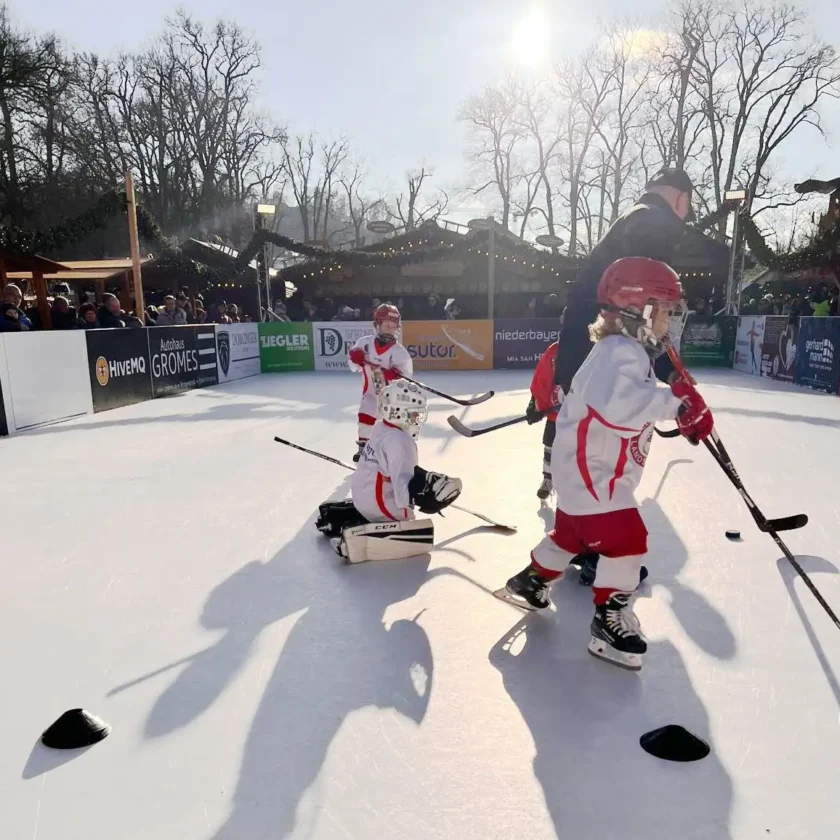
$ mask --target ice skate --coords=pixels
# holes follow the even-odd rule
[[[548,498],[553,490],[552,481],[550,475],[544,475],[543,480],[537,492],[537,495],[540,500],[544,500]]]
[[[497,598],[529,611],[545,609],[551,605],[549,594],[550,581],[544,578],[529,566],[509,580],[504,588],[498,590],[493,593]]]
[[[629,670],[637,671],[642,668],[642,658],[647,649],[647,645],[641,634],[641,628],[629,602],[631,597],[631,593],[617,592],[611,596],[606,604],[596,606],[596,611],[591,626],[591,639],[588,646],[588,652],[594,656]]]

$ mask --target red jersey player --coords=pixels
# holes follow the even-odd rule
[[[677,341],[686,316],[678,275],[665,263],[645,258],[622,258],[607,268],[597,289],[601,313],[589,330],[595,346],[574,377],[556,422],[556,436],[552,451],[552,469],[557,505],[554,527],[532,551],[530,565],[508,581],[507,586],[495,594],[529,610],[548,607],[550,582],[561,577],[574,557],[594,551],[600,554],[593,588],[595,609],[588,649],[591,654],[631,670],[640,670],[647,646],[630,602],[639,581],[642,561],[647,551],[647,533],[633,494],[641,478],[656,421],[675,419],[682,434],[695,443],[709,436],[713,427],[712,415],[693,385],[679,378],[669,387],[657,385],[652,361],[666,349],[665,340]]]
[[[543,434],[543,480],[537,492],[538,498],[545,500],[553,490],[551,471],[551,450],[555,438],[557,411],[542,414],[548,409],[560,402],[560,391],[554,381],[556,356],[558,344],[555,340],[542,355],[535,370],[530,387],[532,398],[526,411],[529,425],[537,422],[544,417],[546,421]]]
[[[401,316],[398,308],[390,304],[381,304],[374,312],[374,335],[360,337],[349,353],[349,365],[351,370],[363,372],[363,390],[358,416],[358,450],[353,457],[353,462],[358,462],[377,418],[377,399],[385,385],[403,376],[411,377],[413,373],[413,363],[407,350],[398,340],[398,332],[401,326]]]

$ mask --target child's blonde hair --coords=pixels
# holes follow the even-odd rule
[[[601,312],[598,316],[595,322],[589,325],[588,329],[591,341],[595,343],[609,336],[622,334],[622,328],[619,324],[619,320],[613,317],[608,319]]]

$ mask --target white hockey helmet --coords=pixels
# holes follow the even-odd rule
[[[421,388],[414,383],[401,378],[390,383],[381,391],[378,397],[378,405],[380,417],[384,420],[410,433],[415,440],[419,437],[420,429],[427,418],[428,410],[426,398]]]

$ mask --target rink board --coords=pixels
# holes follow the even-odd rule
[[[457,510],[435,519],[438,548],[430,558],[346,567],[312,527],[318,503],[349,488],[344,470],[273,442],[275,434],[346,460],[354,450],[358,379],[337,372],[255,377],[71,420],[4,440],[0,498],[5,518],[0,616],[4,714],[0,716],[0,837],[45,840],[265,840],[269,838],[460,839],[796,840],[840,836],[840,813],[834,804],[840,748],[840,635],[752,520],[703,448],[656,438],[639,495],[650,532],[650,579],[635,607],[651,644],[643,672],[632,675],[590,658],[585,651],[592,603],[574,574],[554,587],[555,612],[528,616],[489,595],[524,565],[552,512],[538,503],[542,429],[524,424],[471,440],[455,436],[444,420],[453,410],[467,424],[483,425],[518,415],[527,402],[528,371],[423,374],[432,387],[466,396],[495,388],[489,402],[466,410],[434,400],[420,446],[421,463],[464,479],[463,505],[512,522],[520,531],[510,538],[475,530],[479,523]],[[757,377],[721,371],[698,376],[738,470],[769,516],[808,512],[810,526],[785,537],[829,602],[840,607],[836,554],[839,399]],[[38,734],[63,710],[84,705],[114,725],[108,740],[80,754],[53,753],[37,745]],[[680,723],[711,742],[712,755],[698,764],[664,764],[639,749],[639,735],[667,723]],[[743,543],[725,540],[726,528],[740,529]]]

